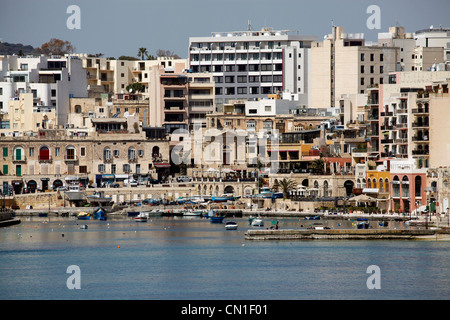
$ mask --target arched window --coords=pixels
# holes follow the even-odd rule
[[[130,147],[128,150],[128,160],[136,160],[137,156],[136,158],[136,149],[134,147]]]
[[[394,176],[392,185],[393,197],[400,197],[400,183],[399,178],[398,176]]]
[[[66,149],[65,159],[68,160],[76,160],[76,156],[75,147],[72,146],[68,146]]]
[[[415,179],[415,197],[421,197],[422,181],[421,176],[416,176]]]
[[[46,146],[42,146],[39,150],[39,160],[49,160],[50,158],[49,148]]]
[[[110,160],[112,159],[112,155],[111,150],[109,147],[105,147],[103,152],[103,156],[104,160]]]
[[[328,196],[328,182],[326,181],[324,181],[323,188],[323,196],[326,197]]]
[[[389,193],[390,192],[389,187],[389,180],[387,177],[385,180],[385,192]]]
[[[381,177],[379,180],[379,187],[380,191],[379,189],[380,192],[384,192],[384,185],[383,180]]]
[[[408,198],[409,196],[409,180],[407,176],[404,176],[402,179],[402,198]]]

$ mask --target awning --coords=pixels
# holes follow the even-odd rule
[[[157,168],[169,168],[171,167],[170,163],[153,163],[153,165]]]
[[[125,176],[124,174],[120,175],[119,174],[114,176],[116,177],[114,178],[119,179],[128,179],[129,177],[130,176],[126,174]]]
[[[81,178],[74,176],[69,176],[65,178],[66,181],[71,180],[78,180]]]
[[[102,174],[102,179],[114,179],[114,175],[110,174],[104,174],[103,176]]]
[[[379,193],[379,189],[377,188],[365,188],[361,191],[364,193]]]

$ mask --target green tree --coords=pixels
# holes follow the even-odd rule
[[[136,83],[129,84],[126,88],[126,89],[129,93],[131,88],[132,91],[130,92],[134,93],[138,93],[144,91],[145,88],[143,84],[138,82],[134,82]]]
[[[321,158],[310,162],[308,167],[314,171],[315,172],[319,174],[323,174],[324,172],[324,167],[325,161]]]
[[[274,189],[278,189],[279,188],[282,190],[283,194],[283,198],[288,198],[288,195],[289,191],[296,188],[297,184],[294,180],[290,179],[283,178],[280,182],[280,180],[276,180],[272,188]]]

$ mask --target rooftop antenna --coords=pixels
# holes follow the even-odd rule
[[[251,25],[251,21],[248,19],[248,31],[251,31],[252,29]]]

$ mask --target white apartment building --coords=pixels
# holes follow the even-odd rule
[[[87,85],[86,72],[82,66],[82,62],[78,57],[69,55],[64,56],[43,56],[35,57],[31,56],[21,57],[13,55],[0,57],[0,112],[4,113],[8,113],[10,99],[19,99],[20,94],[25,93],[33,93],[33,106],[46,106],[56,108],[57,124],[62,125],[67,123],[69,108],[69,98],[74,97],[87,97]]]
[[[444,58],[446,64],[450,66],[450,28],[441,28],[443,27],[435,28],[431,25],[430,28],[426,29],[419,30],[414,33],[414,38],[416,41],[416,45],[422,47],[430,48],[431,47],[440,47],[444,49],[444,55],[443,60]]]
[[[214,32],[208,37],[189,37],[189,65],[193,72],[210,72],[214,75],[216,107],[221,108],[231,100],[256,99],[266,97],[270,94],[275,94],[285,92],[298,95],[299,104],[309,105],[310,88],[309,84],[311,44],[317,37],[303,36],[288,30],[273,30],[269,28],[264,28],[259,31],[252,30],[229,32]]]

